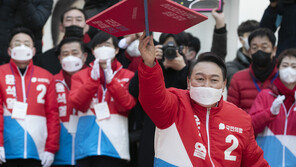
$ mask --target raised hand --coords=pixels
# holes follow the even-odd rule
[[[218,13],[216,10],[218,9],[213,9],[212,11],[212,15],[214,18],[216,23],[215,27],[216,25],[216,29],[219,29],[224,27],[225,25],[225,18],[224,13]]]
[[[91,78],[95,80],[98,80],[100,77],[100,70],[99,59],[96,59],[94,62],[91,73]]]
[[[107,84],[111,82],[114,76],[114,75],[111,65],[111,59],[108,59],[106,63],[106,69],[104,69],[105,74],[106,78],[106,80]]]
[[[139,50],[143,59],[145,64],[150,67],[153,67],[155,64],[156,54],[155,47],[153,41],[153,35],[145,37],[145,30],[142,35],[139,40],[140,40],[139,46]]]

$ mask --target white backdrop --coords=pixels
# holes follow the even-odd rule
[[[269,4],[269,0],[225,0],[224,10],[226,21],[228,32],[228,44],[226,61],[234,59],[237,50],[240,46],[238,40],[236,30],[239,24],[244,21],[250,19],[254,19],[260,21],[263,14],[264,10]],[[200,24],[190,28],[185,31],[191,32],[195,36],[197,36],[201,41],[201,49],[200,53],[203,52],[210,51],[212,39],[213,30],[215,22],[210,13],[203,13],[210,19]],[[44,32],[43,43],[44,43],[43,50],[45,51],[52,48],[51,32],[50,28],[51,17],[47,22],[44,28]],[[155,37],[158,41],[159,34],[160,33],[155,33]],[[54,0],[55,3],[58,0]]]

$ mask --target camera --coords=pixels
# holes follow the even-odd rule
[[[177,51],[178,49],[179,54],[183,55],[182,49],[183,51],[183,46],[177,47],[174,42],[168,42],[165,46],[164,44],[162,48],[163,52],[163,57],[169,60],[171,60],[177,57],[176,49]]]

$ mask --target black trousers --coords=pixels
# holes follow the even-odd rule
[[[114,158],[106,156],[90,156],[79,160],[77,160],[77,163],[76,167],[127,167],[127,161],[125,160]]]
[[[42,167],[41,162],[40,160],[30,159],[6,159],[6,163],[3,164],[2,167]]]

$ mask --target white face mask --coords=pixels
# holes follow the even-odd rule
[[[62,59],[61,64],[62,62],[62,69],[66,71],[67,72],[75,72],[81,69],[83,65],[82,60],[79,58],[71,55],[69,56],[68,56]]]
[[[33,52],[31,48],[24,45],[20,45],[22,46],[13,47],[15,48],[11,49],[11,58],[15,60],[24,61],[31,60],[33,56]]]
[[[107,59],[112,59],[114,58],[116,54],[115,53],[115,49],[111,47],[101,46],[103,47],[96,48],[94,51],[94,56],[101,61],[101,60],[104,61],[109,60]]]
[[[296,70],[290,67],[289,67],[279,70],[280,79],[285,82],[288,83],[292,83],[296,82]]]
[[[127,51],[128,54],[132,57],[137,57],[141,56],[141,54],[138,48],[139,44],[139,40],[136,40],[134,41],[128,46],[126,51]]]
[[[248,42],[248,38],[246,38],[242,37],[242,38],[244,42],[244,43],[243,47],[248,51],[250,47]]]
[[[205,106],[211,105],[216,103],[221,99],[223,90],[222,89],[218,89],[207,87],[193,87],[191,84],[190,89],[190,95],[191,99],[192,99],[198,103],[202,105],[207,105]]]

